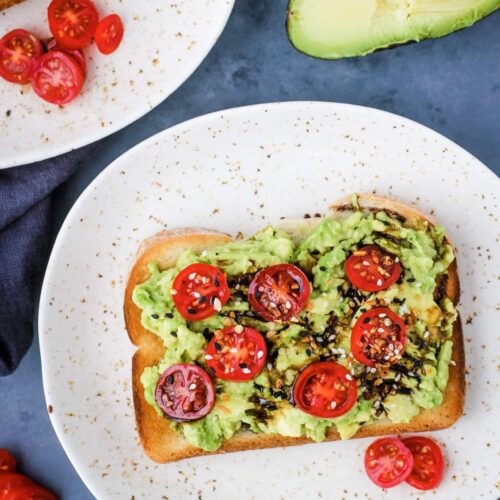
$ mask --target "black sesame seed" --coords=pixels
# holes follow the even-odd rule
[[[320,251],[316,249],[313,249],[310,253],[313,255],[319,255],[320,253]]]
[[[238,367],[239,366],[242,370],[243,369],[247,368],[247,364],[245,363],[239,363]]]
[[[171,313],[165,313],[165,317],[171,319],[175,316]]]
[[[214,342],[214,346],[216,350],[217,351],[221,351],[222,347],[221,344],[217,343],[219,342]]]
[[[209,366],[208,368],[210,372],[214,375],[215,375],[215,369],[213,367]]]
[[[306,337],[308,333],[306,330],[301,330],[303,331],[299,331],[301,332],[299,333],[301,337]]]
[[[177,337],[178,336],[177,332],[173,331],[171,331],[171,334],[173,337]]]
[[[218,280],[216,276],[214,279],[214,284],[217,288],[218,287],[220,286],[220,282]]]
[[[309,358],[312,354],[312,351],[310,349],[306,349],[306,353],[308,357],[309,355]]]
[[[190,314],[196,314],[196,310],[192,308],[187,308],[187,312]]]
[[[159,319],[159,315],[157,314],[151,314],[151,317],[154,319]]]
[[[408,280],[407,281],[411,283],[411,282],[415,282],[416,281],[415,278],[411,277],[406,279]]]
[[[209,335],[210,331],[208,327],[206,327],[205,329],[204,327],[203,334],[204,335]]]
[[[259,299],[261,297],[262,293],[258,291],[256,291],[255,294],[256,299]]]
[[[370,317],[366,317],[365,319],[364,317],[363,324],[369,323],[371,320],[371,318]]]
[[[174,378],[173,374],[171,374],[167,377],[167,381],[169,384],[173,384],[174,380]]]
[[[326,267],[324,266],[320,266],[319,270],[320,269],[322,271],[326,271]]]
[[[199,298],[199,303],[201,304],[205,302],[206,302],[207,298],[206,296],[203,296]]]

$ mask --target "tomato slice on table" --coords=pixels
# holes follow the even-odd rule
[[[42,55],[44,51],[41,42],[31,33],[23,29],[16,29],[3,36],[0,40],[0,76],[10,82],[22,84],[28,83],[31,79],[36,62]]]
[[[440,446],[432,439],[422,436],[413,436],[411,437],[402,439],[403,444],[409,449],[413,457],[414,463],[411,473],[406,479],[407,483],[416,488],[422,490],[427,490],[436,488],[442,480],[444,469],[444,460]]]
[[[46,45],[48,51],[61,51],[66,53],[73,57],[79,64],[82,71],[83,76],[85,77],[87,73],[87,64],[86,59],[82,51],[78,49],[72,50],[66,49],[59,45],[57,41],[53,37]]]
[[[399,439],[392,437],[387,437],[375,440],[366,450],[364,462],[366,471],[370,479],[377,485],[383,488],[390,488],[399,484],[406,480],[411,473],[413,465],[413,458],[411,452]]]
[[[0,474],[0,499],[3,499],[6,492],[13,489],[24,485],[33,484],[32,480],[25,476],[14,472],[5,472]]]
[[[101,53],[108,55],[114,52],[120,44],[122,40],[124,32],[124,28],[120,17],[116,14],[110,14],[99,21],[94,36],[97,47]]]
[[[352,354],[358,362],[371,367],[382,366],[389,366],[399,361],[403,354],[405,348],[407,336],[405,324],[402,319],[388,308],[382,307],[369,309],[359,317],[352,330],[350,342]]]
[[[6,492],[2,498],[2,500],[57,500],[57,498],[52,492],[41,486],[37,485],[33,483],[34,484],[26,484],[15,488]]]
[[[52,0],[48,8],[48,13],[49,27],[52,34],[62,47],[73,50],[80,49],[89,44],[95,32],[98,21],[98,13],[92,1],[88,0]]]
[[[11,472],[16,471],[16,460],[8,450],[0,448],[0,473]]]
[[[355,251],[345,262],[345,270],[348,280],[355,286],[363,291],[374,292],[387,289],[399,279],[401,272],[401,266],[397,257],[385,251],[376,245],[369,245]]]
[[[182,270],[176,277],[173,283],[173,290],[172,295],[174,303],[181,314],[184,318],[193,321],[201,320],[213,315],[220,311],[230,297],[230,293],[225,274],[217,267],[202,263],[195,263]]]
[[[299,313],[306,306],[310,293],[310,285],[307,277],[302,270],[295,266],[290,264],[280,264],[268,267],[258,272],[250,284],[248,292],[249,302],[251,306],[264,320],[277,322],[284,321],[288,321]]]
[[[207,415],[213,407],[215,396],[213,383],[206,371],[194,364],[176,364],[169,367],[161,376],[156,386],[155,397],[156,401],[166,416],[173,419],[181,421],[186,421],[199,419]]]
[[[334,362],[328,361],[321,361],[309,365],[299,372],[293,387],[293,398],[298,407],[303,411],[314,416],[324,418],[333,418],[344,414],[352,408],[357,400],[357,386],[355,380],[346,368]]]
[[[35,67],[32,84],[34,90],[38,96],[50,103],[61,105],[69,102],[75,98],[79,93],[83,85],[84,77],[80,64],[71,56],[64,52],[58,51],[50,51],[42,56],[38,61]]]
[[[261,334],[253,328],[238,325],[234,326],[230,326],[215,332],[207,347],[205,357],[207,365],[218,378],[239,382],[248,381],[256,377],[261,371],[266,361],[267,355],[267,349],[265,341]]]

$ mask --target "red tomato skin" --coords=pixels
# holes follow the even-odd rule
[[[52,492],[41,486],[37,485],[33,483],[34,484],[27,484],[13,489],[6,492],[1,500],[57,500],[57,498]]]
[[[262,370],[266,362],[267,356],[267,348],[265,340],[257,330],[249,327],[243,327],[242,333],[236,333],[233,326],[225,327],[221,332],[221,336],[245,336],[256,345],[256,353],[252,364],[247,366],[248,373],[244,373],[241,368],[236,369],[232,372],[226,373],[220,369],[216,360],[217,352],[215,345],[218,340],[214,334],[207,347],[205,358],[207,365],[216,377],[225,380],[237,382],[244,382],[252,380],[258,376]],[[262,356],[258,357],[258,352],[262,352]]]
[[[21,486],[33,483],[31,479],[21,474],[13,472],[0,472],[0,499],[3,499],[3,495],[8,491]]]
[[[207,372],[203,368],[193,364],[182,363],[169,366],[163,373],[158,381],[155,392],[155,399],[166,417],[172,420],[181,422],[184,421],[193,421],[205,417],[211,410],[215,401],[215,392],[213,383]],[[161,400],[161,396],[163,392],[162,387],[170,376],[179,371],[186,377],[190,373],[200,378],[206,387],[207,392],[206,403],[200,410],[189,414],[182,410],[176,413],[172,410],[165,406]]]
[[[3,36],[0,40],[0,76],[11,83],[24,84],[29,83],[32,77],[34,68],[38,59],[43,55],[44,51],[43,47],[39,39],[34,35],[26,30],[22,29],[15,29]],[[13,51],[11,45],[14,41],[15,39],[17,44],[24,41],[30,43],[30,49],[31,57],[27,57],[25,71],[14,73],[8,70],[2,61],[7,58],[7,54]]]
[[[309,364],[301,370],[297,376],[293,386],[293,399],[298,408],[307,413],[320,418],[334,418],[345,414],[357,403],[357,386],[353,376],[343,366],[331,361],[321,361]],[[318,408],[307,405],[304,400],[304,391],[311,378],[316,374],[323,372],[327,373],[329,372],[340,378],[343,383],[347,388],[347,396],[343,404],[332,409]]]
[[[403,347],[400,353],[402,356],[407,340],[407,336],[406,327],[402,319],[388,308],[384,307],[369,309],[359,317],[352,330],[350,342],[351,344],[351,351],[354,357],[358,362],[370,367],[383,366],[388,366],[395,363],[379,363],[376,361],[365,356],[361,350],[360,337],[365,318],[369,317],[373,315],[384,314],[391,319],[391,321],[400,327],[399,340]]]
[[[84,77],[81,67],[77,60],[65,52],[59,51],[50,51],[43,55],[36,64],[33,76],[33,89],[37,95],[46,101],[53,104],[62,105],[72,101],[79,93],[83,85]],[[73,87],[69,88],[66,94],[60,97],[52,95],[52,91],[46,88],[43,82],[43,77],[53,71],[50,67],[53,59],[57,59],[59,64],[63,65],[66,72],[70,74],[73,83]]]
[[[186,305],[186,293],[185,289],[189,286],[189,277],[194,273],[203,276],[209,276],[212,282],[218,281],[219,285],[215,285],[212,291],[206,293],[212,297],[217,297],[220,301],[222,307],[226,304],[230,297],[230,292],[228,287],[225,273],[217,267],[202,263],[196,263],[188,266],[179,273],[174,280],[173,285],[173,289],[175,292],[172,296],[175,305],[180,314],[186,319],[190,321],[198,321],[209,317],[215,315],[218,311],[211,305],[194,313],[189,313],[190,306]]]
[[[370,444],[365,453],[364,463],[367,474],[372,481],[378,486],[382,488],[391,488],[405,481],[411,473],[413,466],[413,457],[410,451],[398,438],[392,437],[383,437]],[[384,454],[383,457],[379,452],[386,450],[388,446],[395,447],[397,451],[398,456],[402,462],[403,467],[400,471],[395,470],[395,466],[396,460]],[[377,474],[381,468],[382,472],[395,471],[394,478],[385,481],[380,478],[382,474]],[[379,461],[376,465],[371,464],[372,459]],[[375,454],[374,458],[370,454],[372,450]]]
[[[256,312],[266,321],[277,322],[288,321],[298,314],[307,304],[310,294],[311,289],[309,281],[307,277],[301,269],[291,264],[279,264],[259,270],[249,286],[248,293],[248,299],[251,307]],[[265,306],[257,299],[258,289],[266,280],[266,276],[273,276],[279,273],[288,273],[295,281],[299,282],[303,288],[296,302],[291,303],[292,307],[287,314],[283,314],[277,317],[267,310]]]
[[[399,278],[401,274],[401,267],[399,260],[393,262],[393,271],[389,278],[381,280],[381,284],[377,286],[377,282],[371,283],[363,279],[356,270],[354,266],[361,264],[363,270],[363,261],[366,260],[371,263],[371,258],[359,256],[355,254],[362,251],[369,252],[374,250],[382,256],[386,255],[396,259],[396,256],[393,256],[376,245],[368,245],[354,252],[344,263],[344,267],[347,278],[353,285],[361,290],[369,292],[375,292],[387,289],[395,283]],[[370,265],[367,269],[371,269]]]
[[[100,52],[105,55],[108,55],[117,50],[123,38],[124,30],[123,24],[121,18],[116,14],[110,14],[99,21],[94,36],[97,47]],[[110,30],[113,30],[114,37],[110,40]]]
[[[82,73],[85,78],[87,74],[87,62],[84,53],[79,49],[72,50],[66,49],[60,46],[56,40],[53,37],[47,44],[47,51],[61,51],[66,53],[73,57],[80,65]]]
[[[70,50],[81,49],[90,43],[95,32],[97,26],[99,15],[92,1],[90,0],[52,0],[48,8],[48,13],[49,27],[52,34],[59,44],[63,47]],[[82,16],[85,26],[77,30],[80,36],[75,38],[67,33],[72,29],[66,26],[63,20],[58,20],[58,13],[66,8],[73,12],[81,9],[86,11]]]
[[[12,454],[8,450],[0,448],[0,473],[10,472],[14,472],[16,469],[16,461]]]
[[[403,444],[409,449],[413,456],[414,462],[413,470],[406,480],[407,483],[413,487],[420,490],[429,490],[437,488],[441,482],[444,474],[445,464],[441,448],[436,441],[425,436],[412,436],[407,438],[402,439]],[[421,466],[420,462],[422,458],[416,450],[417,446],[428,446],[432,452],[433,458],[436,462],[435,467],[435,473],[434,477],[427,481],[423,480],[419,477],[417,469]]]

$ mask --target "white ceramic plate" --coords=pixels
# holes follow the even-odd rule
[[[117,159],[92,183],[73,207],[58,237],[48,267],[41,298],[39,330],[46,400],[54,408],[50,418],[69,457],[91,491],[99,498],[185,498],[189,496],[218,499],[251,498],[295,498],[365,498],[432,497],[402,485],[386,494],[370,483],[363,471],[363,453],[369,440],[317,444],[198,458],[166,465],[156,465],[145,456],[136,435],[130,383],[132,347],[125,332],[122,311],[123,287],[140,241],[165,227],[202,226],[235,234],[239,229],[248,234],[282,217],[324,212],[330,202],[353,191],[373,191],[416,203],[446,227],[457,247],[463,291],[461,308],[466,344],[468,389],[465,415],[449,430],[433,433],[445,446],[448,468],[438,498],[493,498],[497,465],[499,393],[497,389],[498,317],[494,310],[499,297],[498,272],[498,210],[499,182],[489,170],[462,149],[431,130],[397,116],[368,108],[326,103],[286,103],[234,109],[194,119],[152,137]]]
[[[235,0],[149,0],[145,1],[131,0],[94,0],[101,15],[117,12],[124,22],[125,33],[121,46],[113,55],[103,56],[94,45],[84,49],[88,62],[88,76],[80,96],[62,109],[38,98],[29,85],[23,86],[14,85],[0,79],[0,168],[6,168],[49,158],[91,143],[116,131],[136,120],[161,102],[187,79],[209,52],[225,25]],[[44,39],[50,36],[46,15],[49,0],[28,0],[16,6],[0,12],[0,36],[15,28],[24,27]]]

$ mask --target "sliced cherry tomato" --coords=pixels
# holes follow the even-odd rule
[[[389,309],[384,307],[369,309],[359,317],[353,328],[350,341],[351,349],[352,353],[356,360],[365,365],[371,367],[382,366],[388,366],[395,363],[402,357],[406,344],[407,336],[405,324],[401,318]]]
[[[12,472],[7,472],[3,473],[0,473],[0,499],[3,499],[7,491],[17,488],[24,485],[33,484],[32,480],[25,476],[24,475]]]
[[[3,36],[0,40],[0,76],[10,82],[22,84],[28,83],[31,79],[36,62],[42,55],[44,51],[41,42],[31,33],[23,29],[16,29]]]
[[[12,472],[16,470],[16,460],[8,450],[0,448],[0,473],[8,472]]]
[[[196,321],[201,320],[213,315],[220,310],[228,300],[230,296],[230,292],[227,283],[225,274],[218,268],[207,264],[199,263],[195,263],[185,268],[178,274],[173,283],[173,300],[177,308],[183,317],[192,321]]]
[[[416,488],[422,490],[427,490],[436,488],[442,480],[444,469],[444,460],[440,446],[432,439],[422,436],[414,436],[402,439],[403,444],[409,449],[413,457],[414,463],[413,468],[410,474],[406,479],[407,483]]]
[[[86,59],[82,51],[78,49],[72,50],[66,49],[60,46],[56,40],[53,37],[47,44],[47,51],[61,51],[67,53],[74,58],[80,65],[81,70],[84,77],[86,77],[87,71],[87,64]]]
[[[277,322],[284,321],[288,321],[299,313],[306,306],[310,293],[310,285],[308,279],[301,269],[291,264],[280,264],[268,267],[258,272],[250,284],[248,292],[249,304],[264,320]]]
[[[34,90],[39,97],[51,103],[61,105],[69,102],[78,95],[83,85],[84,77],[80,65],[76,59],[64,52],[58,51],[50,51],[42,56],[38,61],[34,71],[32,84]]]
[[[110,14],[99,21],[95,33],[95,42],[100,52],[106,55],[113,53],[119,46],[122,40],[124,32],[124,28],[120,17],[116,14]]]
[[[45,488],[41,486],[34,484],[27,484],[15,488],[6,492],[2,498],[2,500],[57,500],[57,497],[51,492]]]
[[[222,330],[216,331],[213,336],[207,347],[205,358],[207,365],[213,372],[218,377],[222,379],[240,382],[252,380],[260,373],[266,361],[267,355],[267,349],[265,341],[261,334],[253,328],[237,325],[227,327]]]
[[[192,364],[176,364],[169,367],[161,376],[156,386],[155,397],[158,404],[166,416],[172,419],[182,421],[186,421],[199,419],[207,415],[213,407],[215,396],[213,383],[208,374],[199,366]]]
[[[401,272],[401,267],[398,257],[386,252],[376,245],[368,245],[354,252],[345,262],[345,271],[348,279],[353,285],[362,290],[370,292],[374,292],[387,289],[399,279]]]
[[[307,365],[298,375],[293,386],[293,398],[298,407],[303,411],[314,416],[324,418],[333,418],[344,414],[352,408],[357,400],[357,385],[349,371],[339,364],[329,361],[322,361]]]
[[[49,27],[52,34],[61,46],[67,49],[80,49],[89,44],[95,32],[98,21],[98,13],[92,1],[88,0],[52,0],[48,8],[48,13]]]
[[[399,439],[392,437],[386,437],[374,441],[366,450],[364,462],[366,471],[370,479],[377,485],[383,488],[390,488],[403,482],[410,475],[413,465],[413,458],[411,452]]]

